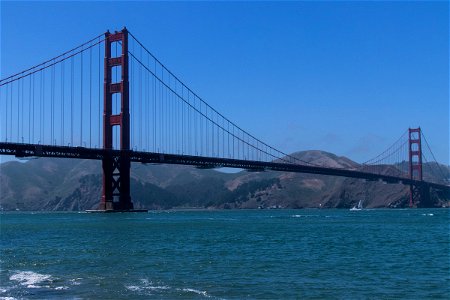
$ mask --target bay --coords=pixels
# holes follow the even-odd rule
[[[107,214],[4,212],[0,215],[0,299],[249,299],[448,299],[450,292],[449,209],[413,209],[395,210],[381,209],[356,211],[340,210],[234,210],[212,211],[158,211],[146,213],[127,213]]]

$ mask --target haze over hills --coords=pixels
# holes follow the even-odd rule
[[[132,163],[131,172],[131,196],[136,208],[159,209],[184,208],[209,208],[213,209],[234,208],[349,208],[362,199],[366,208],[397,207],[405,207],[409,199],[409,188],[405,185],[380,183],[341,177],[269,171],[265,172],[250,172],[226,173],[215,170],[201,170],[190,166],[168,165],[147,165]],[[96,209],[101,195],[101,161],[40,158],[23,163],[11,161],[0,165],[0,204],[2,210],[60,210],[64,211]],[[315,150],[299,152],[291,154],[301,160],[324,166],[333,167],[358,168],[358,164],[345,157],[339,157],[330,153]],[[442,206],[443,201],[435,197],[433,206]],[[449,167],[441,166],[449,177],[450,171]],[[389,173],[393,166],[385,166],[385,172]],[[425,176],[431,176],[424,167]]]

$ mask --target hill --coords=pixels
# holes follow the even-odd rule
[[[317,208],[349,208],[362,199],[366,208],[403,207],[407,205],[409,197],[408,187],[400,185],[329,176],[278,172],[250,172],[226,173],[215,170],[202,170],[189,166],[165,165],[147,165],[132,163],[131,174],[131,195],[136,208],[158,209],[183,208]],[[39,158],[24,163],[13,161],[0,164],[0,204],[2,210],[59,210],[63,211],[97,209],[101,193],[101,161]],[[324,166],[334,167],[357,168],[358,164],[345,157],[341,157],[322,151],[304,151],[291,154],[301,160]],[[384,166],[384,172],[389,173],[393,166]],[[438,198],[433,205],[443,205]]]

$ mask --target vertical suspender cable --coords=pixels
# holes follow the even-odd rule
[[[197,96],[193,95],[194,101],[194,106],[195,110],[193,111],[194,117],[194,131],[195,149],[195,154],[198,155],[198,137],[197,139],[198,131],[198,119],[202,116],[200,116],[196,114],[197,106],[196,101],[196,97]]]
[[[250,154],[250,147],[251,149],[250,142],[250,137],[251,136],[247,135],[247,159],[249,160],[251,159]]]
[[[233,123],[232,128],[233,135],[232,142],[232,155],[233,159],[237,158],[235,156],[235,138],[236,140],[235,135],[235,127]]]
[[[55,130],[54,126],[55,116],[54,118],[55,110],[55,66],[52,66],[51,73],[52,78],[51,79],[51,116],[51,142],[52,144],[56,144],[54,140],[55,140]]]
[[[175,114],[174,118],[175,126],[175,137],[176,141],[175,145],[174,154],[178,154],[179,152],[179,137],[178,139],[179,131],[179,124],[178,126],[179,118],[179,106],[176,104],[180,102],[181,101],[175,101],[174,105],[175,107]],[[178,94],[177,87],[177,79],[175,82],[175,90]],[[179,100],[177,97],[176,100]]]
[[[80,63],[81,66],[80,71],[81,72],[80,77],[80,146],[83,146],[83,52],[81,52]]]
[[[20,142],[20,137],[19,139],[20,133],[20,114],[19,116],[20,111],[21,93],[20,95],[21,89],[21,80],[18,81],[17,90],[17,142]]]
[[[36,92],[35,85],[35,75],[33,74],[31,75],[32,79],[32,87],[33,85],[32,94],[32,120],[33,128],[31,136],[32,142],[35,143],[34,134],[36,126],[35,125],[35,90]]]
[[[65,131],[65,61],[63,61],[61,67],[61,145],[64,145],[65,143],[64,135]]]
[[[29,88],[28,93],[29,91],[28,104],[28,142],[30,145],[31,141],[31,115],[32,111],[31,108],[32,90],[32,79],[30,75],[29,80]]]
[[[89,147],[92,148],[92,46],[89,50]]]
[[[200,137],[200,154],[201,156],[205,155],[203,153],[203,120],[200,116],[200,121],[199,119],[200,125],[199,131]],[[202,113],[202,104],[200,100],[199,104],[199,108],[201,115]]]
[[[39,137],[38,144],[41,143],[42,139],[42,116],[43,112],[42,111],[43,107],[42,103],[43,99],[43,72],[40,73],[39,84],[39,132]]]
[[[206,156],[209,156],[209,135],[208,126],[209,128],[208,119],[208,107],[209,106],[205,105],[205,116],[206,114],[205,123],[205,127],[206,143]]]
[[[187,130],[187,151],[190,156],[192,153],[191,147],[192,141],[190,138],[191,136],[191,113],[190,106],[188,105],[186,105],[187,113],[187,121],[188,125]],[[187,94],[187,103],[190,104],[190,93],[188,89]]]
[[[221,156],[220,155],[220,133],[219,129],[220,131],[219,124],[219,117],[220,117],[218,113],[216,113],[216,123],[215,121],[217,128],[217,157]]]
[[[170,91],[171,99],[171,124],[172,136],[171,134],[172,140],[172,147],[171,151],[175,155],[177,146],[176,145],[177,142],[176,137],[176,102],[177,100],[176,95],[174,92]],[[176,86],[177,82],[175,78],[172,77],[174,81],[172,89],[176,92]]]
[[[42,98],[41,106],[42,104],[41,111],[41,121],[40,119],[41,124],[40,129],[41,129],[41,133],[40,140],[42,144],[45,144],[44,139],[44,128],[45,122],[44,124],[45,114],[45,70],[43,70],[42,73],[43,73],[42,82],[42,88],[41,92]]]
[[[9,98],[9,94],[8,92],[9,88],[7,85],[5,88],[6,92],[5,90],[6,98],[6,125],[5,130],[6,128],[5,134],[6,132],[5,142],[8,142],[8,114],[9,110],[8,109]],[[12,87],[12,84],[11,85]]]
[[[160,102],[159,111],[159,117],[158,115],[160,126],[160,140],[159,147],[161,152],[163,152],[164,147],[163,144],[163,137],[164,131],[163,124],[164,126],[163,119],[163,115],[164,109],[163,104],[164,106],[163,99],[163,86],[162,82],[160,82],[159,91],[159,104]],[[161,77],[163,81],[164,76],[163,72],[163,68],[161,68]]]
[[[171,153],[172,141],[171,122],[171,94],[166,87],[166,97],[167,107],[166,118],[168,126],[168,134],[167,132],[168,140],[168,146],[167,153]],[[168,83],[167,83],[170,88],[171,84],[171,76],[169,75],[168,79]]]
[[[230,153],[230,130],[229,125],[230,127],[230,122],[228,119],[227,126],[227,132],[228,130],[227,137],[227,152],[228,158],[231,158]]]
[[[162,142],[163,140],[162,147],[162,152],[165,152],[167,148],[167,139],[168,135],[167,130],[167,120],[166,116],[167,112],[167,90],[164,85],[165,84],[164,77],[164,70],[162,67],[162,83],[161,88],[162,93],[161,97],[162,103],[162,112],[161,116],[162,120],[162,127],[163,131]]]
[[[11,121],[10,132],[10,142],[14,141],[13,140],[12,132],[13,124],[13,84],[11,84],[10,97],[11,100],[10,105],[10,117]]]
[[[23,133],[24,127],[24,109],[25,101],[24,92],[25,80],[22,81],[21,88],[21,97],[20,95],[21,101],[21,108],[20,115],[21,123],[20,134],[21,138],[20,142],[23,143],[24,141],[24,137]]]
[[[184,154],[184,107],[182,104],[182,111],[181,109],[182,115],[182,154]],[[184,99],[184,86],[180,87],[182,88],[182,99]]]
[[[171,153],[175,154],[176,152],[176,131],[175,112],[176,114],[175,105],[176,101],[175,94],[171,91],[169,91],[171,97],[170,98],[170,102],[171,114],[170,118],[171,130]],[[176,84],[176,80],[175,79],[172,85],[172,89],[176,90],[175,88]],[[174,77],[169,77],[172,78]]]
[[[73,110],[74,100],[74,59],[72,56],[71,61],[71,94],[70,101],[71,105],[70,110],[70,128],[71,144],[70,144],[73,148],[74,144],[73,139],[73,120],[74,114]]]
[[[224,122],[224,118],[221,118],[222,122],[222,130],[221,128],[222,136],[222,157],[226,158],[225,151],[225,133],[224,129],[225,127]]]
[[[153,152],[156,152],[157,148],[156,143],[157,145],[157,139],[156,134],[157,136],[156,119],[156,110],[157,104],[156,106],[157,92],[157,83],[155,75],[153,77],[153,90],[154,88],[153,95],[154,93],[153,102],[153,146]],[[154,74],[156,74],[156,59],[154,62]]]
[[[143,103],[142,98],[142,90],[143,88],[142,83],[143,85],[142,78],[142,64],[140,64],[139,73],[139,126],[139,147],[142,152],[142,127],[144,126],[142,118]],[[142,61],[142,46],[140,49],[140,61]]]
[[[98,48],[98,115],[98,147],[102,149],[101,140],[102,131],[101,122],[102,117],[101,106],[101,89],[102,85],[101,78],[101,48],[99,43]],[[100,38],[99,36],[99,40],[100,42]]]
[[[147,151],[150,151],[150,91],[151,93],[150,84],[150,74],[147,72],[146,71],[147,77],[147,81],[146,79],[147,85],[146,83],[147,91],[147,96],[146,101],[147,105],[146,122],[146,128],[147,145],[146,147]],[[149,58],[150,58],[148,54],[147,55],[147,66],[150,67],[150,62]]]

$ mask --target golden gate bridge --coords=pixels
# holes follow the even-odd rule
[[[125,28],[119,32],[102,34],[64,53],[35,66],[0,80],[0,103],[1,111],[0,154],[21,157],[51,157],[101,160],[103,172],[102,191],[99,207],[99,211],[133,211],[133,204],[130,194],[130,174],[131,162],[193,165],[199,168],[212,168],[227,167],[258,171],[268,170],[339,176],[406,185],[410,188],[409,206],[428,204],[432,193],[446,199],[450,199],[450,187],[446,173],[439,165],[421,128],[408,128],[398,140],[379,155],[354,168],[333,168],[304,161],[278,150],[249,133],[216,110],[194,92],[163,64],[130,32]]]

